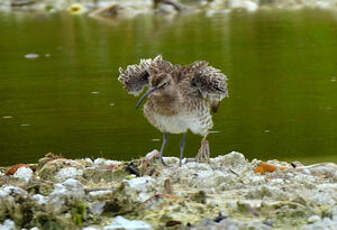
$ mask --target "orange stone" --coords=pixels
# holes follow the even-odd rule
[[[264,174],[269,172],[273,172],[278,168],[282,170],[284,170],[288,167],[281,166],[277,166],[269,164],[262,162],[255,168],[254,173],[259,174]]]
[[[5,175],[12,175],[16,173],[14,172],[16,172],[18,168],[25,167],[29,168],[31,167],[27,164],[20,163],[22,164],[18,164],[14,165],[5,172]]]

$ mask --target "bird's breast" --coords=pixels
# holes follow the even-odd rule
[[[158,114],[166,116],[173,116],[179,113],[179,112],[182,108],[181,109],[181,104],[178,99],[177,97],[166,95],[150,95],[145,105],[147,111],[149,112]]]

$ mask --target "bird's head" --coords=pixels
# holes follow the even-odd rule
[[[172,85],[172,78],[170,74],[167,74],[164,73],[157,75],[150,79],[150,80],[149,88],[154,88],[158,89],[153,93],[159,94],[170,89]]]
[[[146,98],[151,94],[159,95],[162,94],[169,93],[174,90],[172,77],[171,75],[166,73],[161,73],[163,74],[158,74],[151,77],[149,83],[149,87],[146,93],[141,97],[136,106],[137,109]]]

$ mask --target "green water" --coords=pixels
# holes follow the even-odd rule
[[[153,57],[159,53],[172,62],[186,64],[198,59],[205,59],[228,75],[230,98],[223,101],[219,112],[213,116],[217,134],[212,134],[208,138],[213,156],[235,150],[242,152],[249,158],[270,159],[276,158],[285,160],[296,159],[307,162],[324,161],[337,161],[337,13],[320,11],[279,12],[271,11],[252,14],[238,13],[206,17],[202,14],[181,16],[173,19],[153,16],[139,16],[134,19],[107,22],[99,21],[83,16],[71,16],[67,14],[39,15],[20,13],[0,13],[0,166],[21,162],[34,162],[49,151],[73,158],[102,157],[126,160],[142,156],[152,149],[160,147],[161,133],[148,124],[141,111],[135,111],[137,98],[127,94],[117,80],[119,66],[136,63],[142,57]],[[188,133],[186,141],[185,156],[194,157],[199,147],[201,137]],[[165,155],[178,156],[180,136],[170,135]],[[26,59],[23,55],[36,52],[40,58]]]

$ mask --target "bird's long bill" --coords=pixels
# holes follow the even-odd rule
[[[153,92],[159,89],[156,87],[155,87],[153,88],[148,89],[146,93],[141,97],[136,106],[136,109],[138,109],[141,104],[146,98],[146,97],[152,93]]]

